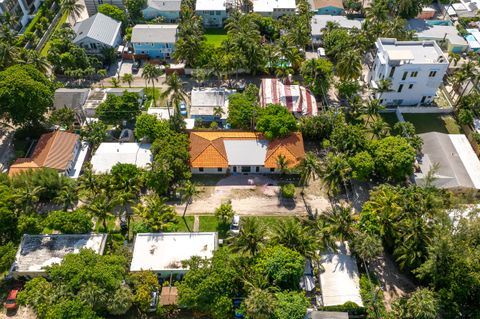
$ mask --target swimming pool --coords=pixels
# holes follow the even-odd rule
[[[430,25],[433,26],[449,26],[454,25],[450,22],[452,21],[442,20],[426,20],[425,22]]]

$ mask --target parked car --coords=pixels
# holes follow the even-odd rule
[[[238,215],[234,215],[232,219],[232,222],[230,227],[230,231],[235,234],[238,234],[240,230],[240,216]]]
[[[132,66],[132,73],[137,73],[139,70],[141,65],[141,61],[137,60],[135,60]]]
[[[179,106],[180,110],[180,114],[185,117],[187,116],[187,110],[185,102],[182,101]]]
[[[159,291],[157,290],[153,290],[151,294],[151,298],[152,298],[150,303],[148,311],[151,312],[156,312],[157,307],[159,299]]]
[[[19,291],[18,287],[17,289],[13,289],[10,291],[4,304],[4,308],[8,311],[15,310],[18,308],[17,299],[17,295]]]

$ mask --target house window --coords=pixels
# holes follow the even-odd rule
[[[398,89],[397,92],[400,93],[401,92],[403,88],[403,84],[400,84]]]
[[[93,49],[97,49],[97,47],[95,43],[90,43],[90,47]]]
[[[413,84],[409,84],[409,87],[407,88],[412,89],[413,88]]]
[[[209,14],[210,15],[214,15],[214,11],[210,11]]]
[[[259,167],[257,166],[255,170],[258,174],[259,171]]]
[[[237,167],[235,166],[233,166],[233,172],[237,172]]]
[[[408,72],[404,72],[402,78],[402,80],[405,80],[408,74]]]
[[[274,172],[275,170],[275,168],[270,168],[270,172]]]
[[[437,73],[437,71],[432,71],[429,73],[429,77],[435,77]]]
[[[389,77],[393,77],[395,71],[395,67],[392,67],[390,71]]]
[[[199,172],[204,172],[204,168],[202,166],[200,169],[199,167]]]
[[[222,13],[220,11],[216,11],[216,15],[220,15]]]
[[[411,77],[417,77],[418,73],[417,71],[413,71],[415,72],[411,72]]]
[[[426,96],[423,96],[420,103],[424,103],[426,99]]]
[[[221,168],[217,168],[218,173],[219,172],[222,172],[224,170]]]
[[[249,166],[242,166],[241,169],[242,173],[247,173],[251,172],[251,167]]]

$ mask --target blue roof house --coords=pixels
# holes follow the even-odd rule
[[[165,18],[165,23],[176,23],[179,19],[180,10],[181,6],[181,0],[147,0],[147,7],[142,11],[143,15],[146,20],[150,20],[161,16]]]
[[[168,24],[170,25],[150,25],[146,24],[142,25],[136,25],[132,31],[131,41],[136,55],[146,55],[152,59],[170,59],[175,49],[175,45],[177,38],[177,33],[178,25]]]
[[[310,0],[311,6],[312,6],[312,10],[316,12],[316,14],[321,15],[342,15],[344,14],[344,10],[343,1],[341,0]]]

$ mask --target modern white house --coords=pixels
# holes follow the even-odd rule
[[[296,10],[296,0],[252,0],[253,4],[253,12],[257,13],[263,16],[275,18],[276,19],[286,15],[290,15],[295,14]]]
[[[130,142],[124,143],[101,143],[92,158],[91,161],[93,171],[97,174],[109,173],[113,166],[120,163],[125,164],[133,164],[140,168],[145,168],[152,162],[153,158],[150,148],[151,144],[143,144]]]
[[[165,279],[171,275],[184,275],[189,269],[182,265],[182,261],[188,260],[195,255],[202,258],[209,258],[213,257],[213,252],[218,248],[218,234],[215,232],[197,232],[183,233],[178,232],[174,233],[140,233],[135,236],[134,242],[133,253],[130,271],[135,272],[149,269]]]
[[[101,13],[97,13],[89,18],[75,24],[73,28],[76,34],[76,38],[72,41],[77,45],[84,48],[89,53],[100,53],[105,48],[115,48],[122,42],[121,33],[121,22],[113,19]]]
[[[0,0],[0,15],[2,16],[8,12],[12,17],[18,17],[18,23],[15,29],[20,29],[27,26],[31,19],[35,16],[34,12],[38,10],[40,6],[43,1],[39,0]]]
[[[435,41],[400,41],[390,38],[379,38],[375,44],[377,50],[373,65],[370,69],[367,80],[371,89],[378,89],[380,80],[390,80],[391,84],[389,92],[378,92],[374,94],[374,98],[379,99],[381,104],[388,106],[411,106],[428,104],[432,102],[447,70],[448,66],[448,59],[442,51]]]
[[[227,5],[227,0],[197,0],[196,5],[195,12],[197,16],[201,16],[204,26],[209,27],[223,27],[224,21],[228,18]]]

